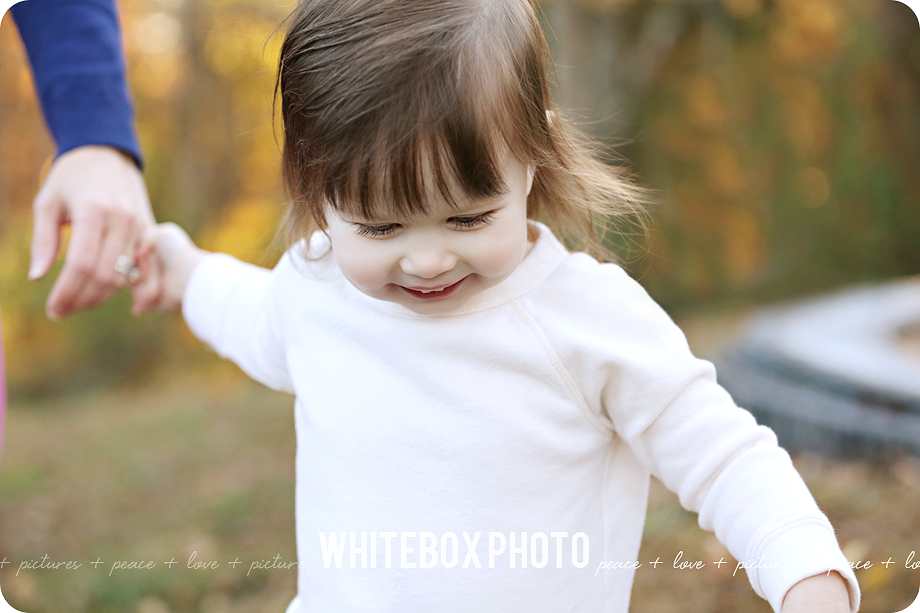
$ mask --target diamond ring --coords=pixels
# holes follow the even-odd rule
[[[141,273],[140,268],[136,266],[133,259],[126,255],[119,255],[114,266],[116,272],[126,277],[127,281],[132,284],[139,280]]]

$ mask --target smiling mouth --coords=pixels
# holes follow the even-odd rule
[[[452,284],[438,288],[411,288],[399,286],[405,291],[412,296],[424,300],[443,299],[452,294],[462,283],[467,278],[465,277]]]

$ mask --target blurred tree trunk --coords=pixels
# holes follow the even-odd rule
[[[624,8],[615,3],[608,5],[570,0],[549,0],[542,4],[547,36],[556,73],[556,100],[561,108],[567,110],[585,131],[605,141],[617,142],[633,134],[644,90],[676,43],[683,28],[684,17],[682,7],[643,2]]]
[[[237,174],[240,146],[226,146],[232,144],[235,128],[235,113],[232,83],[215,75],[206,55],[205,35],[215,27],[212,10],[207,3],[186,1],[182,3],[178,16],[186,34],[187,84],[186,95],[182,96],[176,117],[179,126],[178,143],[171,174],[175,178],[174,191],[168,201],[175,206],[174,214],[178,220],[192,232],[196,232],[223,206],[232,200],[239,190],[240,180]]]

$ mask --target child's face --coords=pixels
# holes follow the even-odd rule
[[[344,275],[357,289],[371,297],[397,303],[419,314],[441,314],[457,309],[478,293],[499,283],[514,271],[529,251],[526,211],[526,201],[532,185],[533,173],[531,168],[506,154],[501,167],[507,190],[502,195],[484,200],[470,201],[454,209],[443,200],[433,205],[428,213],[410,218],[372,219],[358,218],[327,208],[328,232],[336,261]]]

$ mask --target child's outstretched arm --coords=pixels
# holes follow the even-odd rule
[[[184,231],[173,223],[157,225],[135,257],[142,274],[140,281],[132,286],[135,313],[151,310],[169,311],[181,308],[184,319],[193,333],[221,356],[231,360],[254,379],[274,389],[291,392],[292,386],[286,364],[285,345],[277,310],[280,299],[276,288],[291,286],[291,278],[276,280],[289,267],[287,256],[275,271],[245,263],[225,254],[208,252],[198,248]]]
[[[579,389],[583,390],[598,429],[613,432],[638,462],[676,493],[684,507],[698,513],[701,527],[713,531],[747,573],[753,588],[779,613],[856,613],[861,599],[856,578],[837,541],[833,528],[818,506],[785,450],[779,447],[774,432],[758,424],[751,414],[738,408],[725,389],[718,385],[712,364],[694,358],[683,334],[647,293],[618,267],[597,265],[586,259],[572,259],[565,284],[556,294],[581,292],[579,300],[566,302],[567,318],[564,326],[540,312],[542,331]]]

